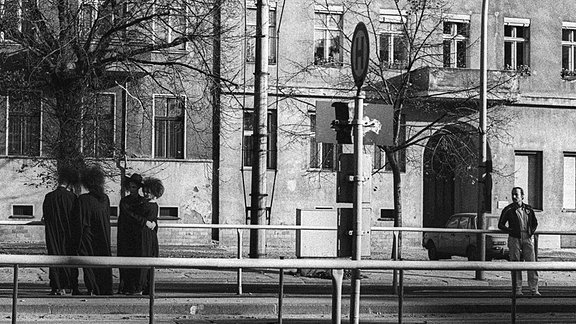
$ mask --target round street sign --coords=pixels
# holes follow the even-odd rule
[[[369,62],[369,40],[367,28],[363,22],[359,22],[355,28],[352,40],[351,55],[351,63],[352,73],[355,83],[357,87],[361,87],[367,74]]]

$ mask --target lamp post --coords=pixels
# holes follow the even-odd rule
[[[487,158],[487,133],[486,135],[487,113],[487,46],[488,0],[482,0],[481,32],[480,61],[480,100],[479,123],[479,146],[478,169],[477,196],[478,200],[477,205],[477,224],[479,229],[485,229],[485,199],[488,199],[485,194],[483,185],[487,170],[486,166]],[[485,233],[480,233],[477,240],[478,244],[479,261],[485,261],[486,249],[486,237]],[[476,270],[476,280],[484,280],[484,272],[480,270]]]

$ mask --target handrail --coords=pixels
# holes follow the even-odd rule
[[[224,269],[247,268],[306,268],[329,269],[368,269],[372,270],[379,269],[402,270],[484,270],[489,271],[538,270],[561,271],[576,271],[576,261],[517,262],[506,262],[460,261],[447,262],[439,261],[425,261],[363,260],[310,258],[311,259],[233,259],[211,258],[166,258],[134,257],[130,258],[107,256],[65,256],[43,255],[25,255],[3,254],[0,263],[0,267],[11,267],[15,265],[22,267],[44,267],[48,266],[73,267],[128,267],[181,268],[211,268]]]
[[[497,263],[481,261],[456,261],[452,262],[428,261],[356,260],[313,259],[239,259],[203,258],[161,258],[139,257],[130,258],[94,256],[64,256],[42,255],[15,255],[9,254],[1,256],[0,267],[14,267],[14,273],[12,323],[16,323],[17,314],[18,276],[18,268],[23,267],[41,267],[45,266],[68,267],[122,267],[159,268],[199,268],[222,269],[247,268],[273,268],[277,269],[294,268],[314,268],[338,270],[343,269],[387,269],[400,271],[400,291],[403,291],[403,270],[474,270],[497,271],[512,271],[512,291],[511,295],[512,303],[511,309],[512,323],[515,323],[516,315],[515,270],[576,271],[576,262],[560,262],[556,261],[542,262],[521,262]],[[342,297],[338,295],[338,287],[333,284],[333,316],[340,314],[341,302],[334,299]],[[154,294],[150,293],[149,322],[154,324]],[[398,299],[398,323],[402,323],[402,312],[403,296],[401,292]],[[279,292],[279,303],[281,303],[283,287],[283,279],[280,275]],[[151,293],[154,289],[154,274],[150,278]],[[336,275],[332,282],[341,285]],[[333,323],[340,323],[340,318],[333,319]],[[279,319],[283,315],[279,311]]]

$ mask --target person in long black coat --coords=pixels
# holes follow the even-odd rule
[[[140,216],[136,215],[138,207],[144,202],[143,197],[138,193],[142,185],[142,177],[136,173],[124,178],[123,185],[124,189],[130,193],[120,200],[119,209],[120,209],[117,228],[117,256],[136,257],[141,255],[141,231]],[[120,278],[119,293],[124,294],[132,294],[141,290],[139,286],[139,278],[141,269],[137,268],[119,268]]]
[[[161,197],[164,192],[164,187],[160,179],[153,178],[145,178],[142,189],[143,191],[145,201],[141,206],[141,210],[138,214],[142,215],[141,222],[141,256],[146,257],[159,257],[159,246],[157,234],[158,228],[158,223],[159,207],[156,201],[156,199]],[[141,269],[140,276],[140,284],[144,294],[148,294],[150,290],[149,281],[153,269]]]
[[[97,165],[84,170],[81,175],[81,183],[89,192],[79,196],[76,202],[73,213],[75,216],[73,229],[75,246],[77,255],[84,256],[111,256],[110,239],[111,239],[110,218],[110,205],[109,198],[104,192],[104,175],[101,169]],[[90,295],[109,295],[113,294],[113,289],[112,268],[83,268],[84,278],[84,283]]]
[[[58,187],[54,190],[46,195],[43,202],[43,220],[45,227],[45,239],[48,255],[73,255],[73,249],[71,245],[72,230],[70,225],[74,204],[76,200],[76,194],[72,192],[73,188],[78,183],[78,175],[77,171],[70,167],[61,167],[58,173]],[[51,295],[62,295],[66,294],[66,289],[71,290],[72,294],[78,294],[78,269],[66,267],[49,267],[49,274]]]

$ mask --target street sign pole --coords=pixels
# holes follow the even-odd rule
[[[353,35],[351,51],[351,64],[352,72],[357,90],[355,101],[355,111],[353,123],[354,129],[354,148],[355,164],[353,212],[354,216],[354,225],[353,232],[354,236],[352,256],[352,260],[360,260],[361,256],[362,236],[363,232],[362,225],[362,203],[363,179],[362,175],[363,121],[363,101],[364,97],[361,93],[361,88],[368,71],[369,55],[369,41],[367,29],[363,22],[357,24]],[[352,292],[350,310],[350,323],[359,324],[360,297],[360,283],[361,273],[359,269],[354,269],[352,273]]]

